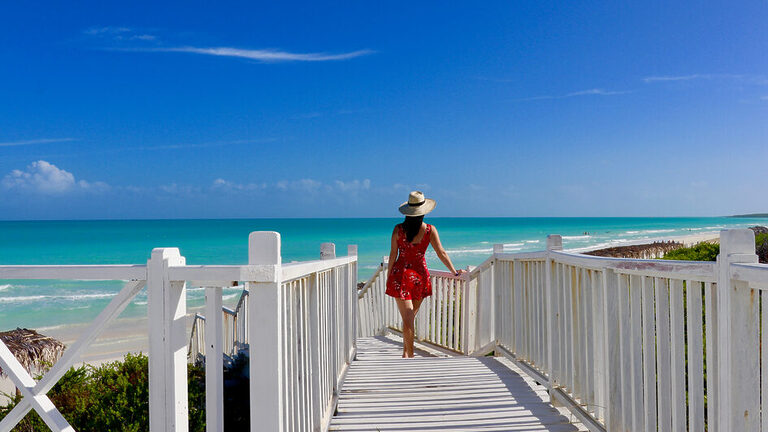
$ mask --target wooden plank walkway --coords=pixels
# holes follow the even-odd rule
[[[330,431],[427,431],[431,430],[494,431],[567,431],[587,430],[581,425],[572,422],[564,408],[555,409],[550,403],[546,390],[524,374],[507,359],[491,357],[442,356],[436,357],[434,352],[418,350],[414,359],[401,359],[402,345],[395,337],[373,337],[357,339],[358,352],[356,360],[352,363],[340,393],[337,412],[331,422]]]

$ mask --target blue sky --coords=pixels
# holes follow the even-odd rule
[[[286,217],[393,216],[410,189],[420,189],[438,201],[437,216],[644,216],[717,215],[768,210],[764,193],[768,140],[768,2],[704,2],[562,2],[432,3],[410,2],[246,2],[240,3],[156,2],[4,2],[0,14],[0,219],[204,217]]]

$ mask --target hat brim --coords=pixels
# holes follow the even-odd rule
[[[403,214],[407,216],[419,216],[424,215],[432,211],[436,207],[436,202],[432,199],[427,198],[423,204],[418,206],[411,206],[407,203],[409,202],[405,202],[399,207],[399,211]]]

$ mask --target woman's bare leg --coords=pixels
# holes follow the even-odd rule
[[[396,299],[397,305],[403,321],[403,358],[413,357],[414,326],[414,319],[415,315],[413,302],[409,300]]]
[[[414,355],[413,349],[414,351],[415,330],[415,318],[417,314],[422,303],[423,299],[416,300],[412,300],[413,307],[413,311],[414,325],[412,331],[411,342],[409,346],[408,356],[412,358]]]

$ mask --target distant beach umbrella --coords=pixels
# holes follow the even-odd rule
[[[62,355],[66,347],[63,343],[51,337],[43,335],[34,330],[18,328],[17,329],[0,333],[0,338],[14,355],[19,362],[30,374],[42,372],[46,367],[55,363]],[[0,375],[5,376],[5,372],[0,369]]]

